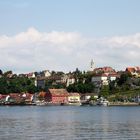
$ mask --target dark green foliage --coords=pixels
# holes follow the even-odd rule
[[[8,90],[8,82],[6,78],[5,77],[1,77],[3,78],[0,78],[0,93],[3,94],[8,94],[9,93]]]
[[[38,90],[36,86],[35,88],[34,81],[34,80],[26,78],[27,77],[21,77],[7,78],[6,75],[0,78],[0,92],[1,94],[16,93],[27,92],[34,93]]]
[[[114,91],[116,88],[116,81],[110,81],[109,85],[109,89],[110,91]]]
[[[139,95],[140,91],[140,79],[135,77],[134,76],[133,78],[131,74],[127,72],[128,73],[122,73],[119,79],[118,77],[116,80],[109,83],[109,94],[108,99],[111,101],[122,101],[120,102],[127,101],[131,101],[132,103],[133,99],[134,98]]]
[[[6,78],[9,74],[12,74],[12,71],[11,70],[6,72],[3,74]]]
[[[108,97],[109,95],[109,86],[107,85],[105,85],[101,87],[100,95],[104,97]]]
[[[68,92],[72,92],[85,93],[92,93],[94,90],[94,85],[91,83],[88,84],[84,83],[74,83],[76,84],[69,85],[67,88]]]
[[[120,78],[117,79],[117,84],[120,86],[126,82],[131,76],[131,74],[129,73],[125,73],[121,74]]]
[[[126,91],[131,90],[132,87],[131,87],[133,83],[132,76],[130,73],[126,72],[127,73],[122,73],[120,76],[120,78],[118,78],[114,81],[110,81],[109,84],[109,93],[112,94],[118,93],[118,92],[122,91]]]
[[[0,75],[4,74],[3,73],[1,69],[0,71]]]
[[[76,81],[74,84],[68,86],[67,88],[68,92],[72,92],[85,93],[90,93],[94,92],[94,89],[95,87],[93,83],[91,83],[91,79],[92,75],[93,74],[84,72],[82,74],[82,72],[78,70],[78,68],[76,68],[76,69],[73,73],[73,75]]]

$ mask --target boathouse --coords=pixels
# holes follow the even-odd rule
[[[68,102],[68,93],[66,89],[49,89],[47,93],[46,94],[46,100],[47,102],[51,102],[53,104],[67,104]]]

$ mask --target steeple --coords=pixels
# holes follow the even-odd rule
[[[92,59],[90,63],[90,71],[93,71],[95,67],[95,65],[93,59]]]

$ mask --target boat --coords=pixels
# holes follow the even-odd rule
[[[97,101],[96,105],[103,106],[108,106],[109,105],[109,101],[106,99],[102,97],[100,97]]]
[[[44,106],[48,104],[44,101],[37,101],[35,102],[37,106]]]
[[[70,106],[80,106],[83,105],[79,102],[72,102],[74,103],[70,102],[67,104]]]

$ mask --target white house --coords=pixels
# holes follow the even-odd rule
[[[112,81],[116,80],[117,76],[118,77],[120,76],[117,74],[109,74],[108,76],[108,80]]]
[[[104,74],[93,76],[91,81],[95,84],[95,86],[99,85],[97,86],[101,85],[99,86],[104,85],[108,85],[110,81],[112,81],[116,80],[117,77],[119,77],[119,75],[115,73],[113,74]]]
[[[66,83],[68,78],[69,77],[65,74],[64,73],[61,77],[61,83]]]
[[[30,72],[32,73],[28,73],[27,76],[29,78],[35,78],[36,77],[35,72]]]
[[[96,85],[94,86],[101,85],[108,85],[108,75],[104,74],[100,75],[97,75],[92,77],[91,81]]]
[[[46,71],[42,71],[44,72],[44,76],[46,77],[50,77],[51,76],[51,72],[48,70],[44,70]]]
[[[73,77],[69,77],[67,80],[66,86],[68,87],[70,85],[75,83],[75,78]]]
[[[68,98],[68,103],[74,105],[75,104],[79,104],[79,106],[81,102],[80,101],[80,94],[78,93],[69,93]]]

